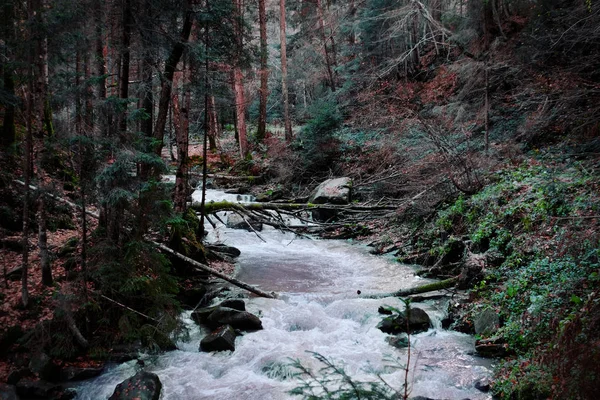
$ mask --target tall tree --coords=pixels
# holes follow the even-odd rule
[[[131,61],[131,39],[133,18],[132,11],[131,0],[123,0],[122,13],[122,41],[120,81],[119,85],[120,91],[120,96],[122,103],[123,110],[119,116],[119,131],[122,136],[126,134],[127,128],[127,109],[129,94],[130,65]]]
[[[260,40],[260,70],[259,111],[259,115],[257,135],[257,139],[260,143],[264,138],[266,133],[266,115],[268,92],[268,69],[267,62],[268,58],[267,35],[267,22],[265,0],[259,0],[259,18]]]
[[[243,0],[234,0],[235,4],[235,16],[234,29],[236,44],[236,53],[232,73],[232,79],[235,103],[236,117],[236,129],[238,137],[241,159],[245,159],[248,154],[247,127],[246,127],[245,114],[246,110],[243,75],[241,67],[243,46]]]
[[[166,125],[171,94],[173,77],[177,66],[184,52],[185,46],[189,39],[191,33],[193,22],[193,14],[192,5],[190,0],[185,0],[184,19],[178,40],[173,45],[173,47],[165,63],[164,71],[161,77],[161,88],[158,107],[158,111],[153,134],[153,138],[157,143],[154,147],[154,152],[159,155],[162,149],[164,133]]]
[[[316,0],[317,15],[318,29],[321,36],[324,53],[327,72],[329,80],[329,86],[333,92],[336,90],[336,81],[334,69],[334,62],[332,57],[332,53],[335,53],[334,49],[329,50],[327,43],[328,42],[326,33],[325,31],[324,14],[321,0]]]
[[[17,99],[15,95],[15,84],[12,63],[10,62],[12,59],[11,49],[13,45],[15,31],[14,22],[15,21],[14,14],[14,1],[3,1],[0,21],[2,21],[2,28],[0,28],[5,42],[2,47],[4,51],[1,56],[3,59],[0,68],[4,85],[4,96],[0,98],[0,102],[4,107],[4,116],[0,139],[0,145],[9,146],[15,142],[16,138],[15,115]]]
[[[292,138],[292,132],[289,108],[289,100],[287,82],[287,53],[286,20],[286,5],[285,0],[279,0],[280,16],[280,37],[281,59],[282,83],[282,92],[284,112],[284,124],[285,138],[287,142],[291,142]]]

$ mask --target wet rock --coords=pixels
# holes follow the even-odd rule
[[[60,372],[60,381],[76,381],[88,379],[98,376],[103,372],[104,368],[103,366],[95,368],[91,367],[89,368],[67,367],[63,368]]]
[[[219,306],[211,306],[213,307],[209,307],[198,309],[193,311],[191,315],[191,319],[198,324],[206,324],[208,318],[211,313],[216,310]]]
[[[226,307],[241,311],[246,311],[245,303],[244,300],[240,299],[228,299],[223,301],[220,305],[220,307]]]
[[[397,315],[388,317],[382,320],[376,327],[385,333],[395,334],[407,332],[407,321],[405,311]],[[408,319],[408,328],[411,334],[427,331],[431,325],[430,319],[426,312],[419,308],[411,308]]]
[[[235,329],[246,330],[244,331],[253,330],[258,330],[262,329],[262,323],[258,317],[246,311],[241,311],[225,307],[217,307],[208,317],[206,320],[206,324],[210,327],[215,328],[222,325],[230,325]]]
[[[333,204],[348,204],[351,200],[351,190],[352,182],[350,178],[346,177],[330,179],[321,183],[313,192],[309,199],[309,203],[320,204],[330,203]]]
[[[160,396],[162,388],[162,384],[156,374],[142,371],[118,384],[113,393],[109,398],[109,400],[158,400]]]
[[[482,357],[491,358],[495,358],[507,356],[509,354],[508,347],[503,337],[496,337],[488,339],[477,340],[475,344],[475,349],[478,354]]]
[[[211,333],[201,340],[200,345],[200,351],[208,352],[219,351],[235,351],[235,342],[236,334],[233,328],[229,325],[225,325],[220,327]]]
[[[61,385],[47,382],[48,381],[41,380],[21,379],[16,386],[17,393],[20,397],[28,399],[57,399],[62,398],[63,392]]]
[[[378,309],[378,313],[381,314],[388,315],[392,315],[393,313],[393,311],[387,307],[383,306],[380,306]]]
[[[232,213],[227,216],[227,220],[226,225],[228,228],[235,229],[244,229],[250,231],[254,230],[257,231],[262,231],[263,226],[262,223],[250,217],[246,219],[242,218],[239,214]]]
[[[500,320],[499,316],[495,311],[490,308],[487,308],[474,317],[474,323],[475,333],[483,336],[487,336],[492,335],[497,332],[500,326]]]
[[[238,257],[241,255],[241,251],[238,249],[232,246],[228,246],[223,244],[218,244],[220,245],[206,245],[207,249],[211,250],[211,251],[223,254],[225,254],[232,257]]]
[[[409,346],[409,342],[408,337],[406,334],[398,334],[400,335],[392,336],[387,336],[386,341],[392,346],[399,349],[405,348]]]
[[[53,364],[51,358],[43,352],[33,353],[29,363],[29,367],[30,371],[38,375],[41,379],[48,380],[56,380],[59,371],[57,367]]]
[[[19,400],[19,398],[17,394],[16,387],[12,385],[2,384],[0,382],[0,399],[5,400]]]
[[[467,257],[461,270],[457,284],[457,288],[463,290],[468,289],[479,283],[484,277],[484,273],[483,273],[486,261],[485,260],[485,255],[477,254],[470,253]]]
[[[491,387],[491,380],[488,378],[484,378],[474,383],[475,390],[476,389],[484,393],[486,393],[490,391]]]

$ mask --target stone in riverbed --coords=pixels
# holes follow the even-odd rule
[[[235,351],[235,342],[236,334],[233,328],[229,325],[225,325],[220,327],[216,330],[211,333],[201,340],[200,345],[200,351],[208,352],[217,351]]]
[[[244,300],[240,299],[228,299],[223,301],[220,305],[220,307],[226,307],[241,311],[246,311],[245,304]]]
[[[430,319],[426,312],[419,308],[411,308],[409,315],[408,328],[411,334],[414,334],[427,331],[431,325]],[[407,323],[405,313],[405,311],[397,315],[384,318],[377,326],[383,333],[395,334],[407,332]]]
[[[231,325],[234,329],[238,329],[246,331],[251,330],[258,330],[262,329],[262,322],[257,316],[246,311],[242,311],[226,307],[217,307],[208,317],[205,323],[210,327],[215,328],[224,325]]]
[[[352,182],[350,178],[346,177],[330,179],[321,183],[314,191],[309,200],[310,203],[319,204],[331,203],[332,204],[348,204],[351,200],[351,190]]]
[[[162,384],[156,374],[142,371],[118,384],[113,393],[109,398],[109,400],[158,400],[160,396],[162,388]]]
[[[227,216],[226,227],[233,229],[244,229],[250,231],[254,230],[255,231],[262,231],[263,226],[261,222],[251,218],[244,219],[240,215],[235,213],[232,213]]]

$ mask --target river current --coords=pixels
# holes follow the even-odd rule
[[[294,399],[288,392],[298,385],[291,362],[297,360],[316,371],[323,366],[315,358],[313,353],[321,354],[341,367],[355,380],[376,381],[378,374],[391,386],[402,392],[404,370],[397,368],[406,362],[406,349],[393,348],[386,340],[387,335],[375,327],[382,317],[376,310],[382,305],[404,308],[397,298],[367,299],[363,294],[388,292],[428,282],[416,276],[413,267],[399,264],[392,259],[369,254],[367,247],[345,241],[302,238],[265,226],[259,237],[253,232],[229,229],[219,223],[218,229],[210,231],[209,240],[237,247],[243,253],[237,260],[236,278],[266,290],[279,293],[278,299],[252,297],[246,300],[247,309],[261,318],[264,329],[237,337],[234,352],[205,353],[198,351],[199,341],[207,332],[191,321],[189,311],[182,316],[190,332],[189,338],[178,342],[179,349],[156,356],[144,356],[144,368],[135,361],[109,367],[101,376],[77,385],[78,399],[108,399],[117,384],[143,368],[158,375],[163,385],[162,399],[266,400]],[[411,358],[409,380],[411,397],[422,396],[438,399],[491,399],[490,395],[475,389],[475,383],[491,374],[491,363],[474,355],[474,337],[441,329],[440,322],[449,299],[413,304],[427,311],[435,327],[411,337]],[[208,200],[246,200],[211,189],[208,193]]]

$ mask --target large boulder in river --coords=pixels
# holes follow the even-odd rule
[[[113,393],[108,400],[158,400],[160,396],[162,388],[162,384],[156,374],[142,371],[131,377],[117,385]]]
[[[238,329],[246,331],[258,330],[262,329],[262,322],[257,316],[246,311],[242,311],[226,307],[217,307],[206,319],[205,324],[214,329],[223,325],[231,325],[234,329]]]
[[[319,204],[331,203],[332,204],[348,204],[351,200],[351,192],[352,182],[350,178],[346,177],[330,179],[321,183],[314,191],[309,200],[310,203]]]
[[[225,325],[220,327],[211,333],[201,340],[200,345],[200,351],[208,352],[217,351],[235,351],[235,342],[236,334],[231,325]]]
[[[231,229],[244,229],[250,231],[254,230],[255,231],[262,231],[263,226],[261,222],[251,218],[244,219],[243,217],[236,213],[232,213],[227,216],[226,226]]]
[[[409,333],[414,334],[421,332],[427,331],[431,325],[430,319],[426,312],[419,308],[410,308],[407,325],[406,312],[384,318],[377,326],[383,333],[396,334],[406,332],[408,327]]]

